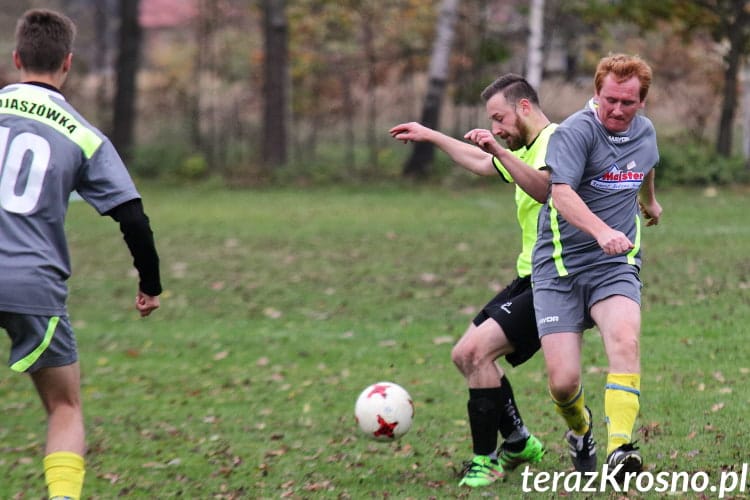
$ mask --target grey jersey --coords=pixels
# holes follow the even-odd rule
[[[625,262],[640,268],[640,213],[638,203],[638,191],[645,177],[659,160],[655,130],[649,119],[637,114],[628,130],[619,134],[609,133],[598,120],[593,102],[589,102],[586,108],[572,115],[560,125],[550,139],[545,162],[551,170],[551,182],[567,184],[574,189],[591,211],[611,227],[624,233],[635,246],[628,254],[610,256],[605,254],[593,237],[571,225],[558,213],[551,198],[542,206],[538,226],[539,237],[534,250],[532,276],[534,281],[569,275],[606,262]]]
[[[50,315],[64,315],[67,295],[66,281],[70,274],[70,261],[64,230],[64,222],[71,192],[76,191],[101,214],[127,201],[140,197],[122,161],[109,140],[73,109],[60,93],[44,86],[32,84],[13,84],[0,89],[0,310],[27,314]]]

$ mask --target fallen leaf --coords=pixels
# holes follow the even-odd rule
[[[277,319],[281,317],[282,315],[281,311],[278,310],[274,308],[268,307],[263,310],[265,316],[272,319]]]
[[[451,336],[441,336],[433,339],[433,344],[438,345],[448,344],[452,344],[454,342],[454,338]]]
[[[438,276],[433,273],[422,273],[420,276],[420,280],[424,283],[433,283],[437,281],[437,277]]]
[[[288,450],[285,448],[281,448],[279,449],[266,451],[265,456],[268,457],[275,457],[282,456],[286,454]]]
[[[115,484],[119,481],[120,477],[120,474],[118,474],[110,472],[111,473],[105,473],[100,476],[101,477],[106,480],[111,484]]]
[[[325,490],[330,489],[331,485],[331,481],[327,480],[319,482],[313,483],[309,483],[303,486],[303,490],[313,492]]]

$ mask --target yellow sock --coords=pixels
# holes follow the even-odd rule
[[[553,401],[555,405],[556,412],[563,417],[569,428],[582,437],[589,429],[590,425],[588,413],[585,409],[584,392],[581,385],[576,394],[569,400],[564,402],[558,401],[553,397]]]
[[[632,441],[632,431],[639,411],[640,381],[640,374],[608,374],[606,384],[604,404],[608,436],[607,453],[608,455],[618,447]]]
[[[46,456],[43,461],[45,478],[48,489],[49,498],[62,497],[67,497],[73,500],[78,500],[81,494],[85,472],[83,457],[75,453],[69,452],[55,452]]]

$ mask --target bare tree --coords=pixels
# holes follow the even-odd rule
[[[140,49],[142,33],[138,18],[140,0],[119,0],[119,9],[120,24],[119,33],[119,51],[116,64],[116,91],[114,99],[114,109],[112,133],[111,138],[114,145],[123,157],[127,160],[131,156],[133,144],[133,134],[135,122],[136,78],[140,63]]]
[[[743,104],[742,108],[743,120],[743,140],[742,149],[744,157],[746,161],[746,166],[750,169],[750,60],[746,60],[742,74]]]
[[[720,117],[716,149],[721,156],[730,156],[732,152],[732,147],[735,117],[738,104],[738,84],[741,64],[742,60],[750,50],[750,6],[746,0],[728,0],[724,2],[719,2],[718,8],[719,18],[719,26],[723,30],[729,45],[727,53],[725,54],[724,95]]]
[[[263,88],[264,102],[264,110],[262,156],[264,164],[271,166],[278,166],[287,162],[287,132],[286,128],[287,106],[286,94],[288,77],[288,43],[287,22],[285,10],[285,0],[263,0],[265,53],[264,68],[264,84]]]
[[[421,121],[424,125],[434,129],[438,127],[443,95],[448,80],[450,56],[455,32],[455,26],[458,12],[459,0],[442,0],[437,21],[436,34],[430,61],[428,87],[423,106]],[[403,176],[417,178],[427,178],[434,156],[434,145],[428,142],[416,142],[413,146],[412,153],[403,170]]]
[[[375,36],[372,19],[374,16],[371,8],[363,11],[363,16],[361,17],[362,27],[362,41],[364,52],[364,57],[367,63],[366,89],[367,97],[366,111],[367,115],[366,137],[369,151],[370,162],[370,168],[377,168],[378,160],[378,146],[376,125],[378,112],[376,95],[377,81],[377,66],[378,60],[375,48]]]
[[[105,1],[95,2],[93,15],[94,19],[94,67],[96,71],[95,76],[97,80],[95,99],[97,111],[99,113],[98,120],[102,121],[103,115],[106,111],[111,109],[107,90],[109,85],[108,76],[111,72],[111,66],[109,58],[109,54],[111,47],[109,32],[111,15],[112,13],[110,8],[111,2]],[[111,114],[106,113],[106,123],[111,123]]]
[[[216,170],[222,166],[225,152],[227,133],[222,128],[222,119],[220,115],[217,102],[220,98],[220,92],[217,88],[217,82],[221,79],[218,75],[219,55],[216,46],[216,37],[222,26],[222,13],[219,0],[197,0],[196,32],[196,55],[194,63],[193,90],[191,97],[191,112],[193,117],[190,121],[190,132],[195,148],[205,156],[209,169]]]
[[[544,29],[544,0],[531,0],[530,4],[529,23],[529,30],[527,54],[527,61],[526,78],[533,87],[538,89],[541,83],[543,74],[543,51]]]

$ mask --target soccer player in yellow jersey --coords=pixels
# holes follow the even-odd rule
[[[545,450],[542,444],[525,426],[518,410],[510,383],[496,360],[502,356],[513,366],[523,363],[540,349],[531,288],[531,252],[536,241],[538,212],[548,193],[548,175],[542,170],[549,138],[555,128],[542,111],[536,91],[522,76],[508,73],[498,78],[482,92],[492,130],[474,129],[465,134],[466,143],[414,122],[394,126],[389,133],[397,140],[431,142],[450,156],[456,163],[475,174],[488,176],[499,175],[504,182],[516,184],[516,213],[522,235],[522,249],[517,259],[517,278],[489,302],[474,319],[452,351],[452,360],[465,378],[469,389],[468,412],[475,457],[466,466],[460,485],[471,487],[486,486],[503,477],[506,470],[511,470],[525,462],[535,463],[541,460]],[[503,436],[503,442],[498,449],[498,431]],[[495,138],[503,139],[507,147],[502,147]]]

